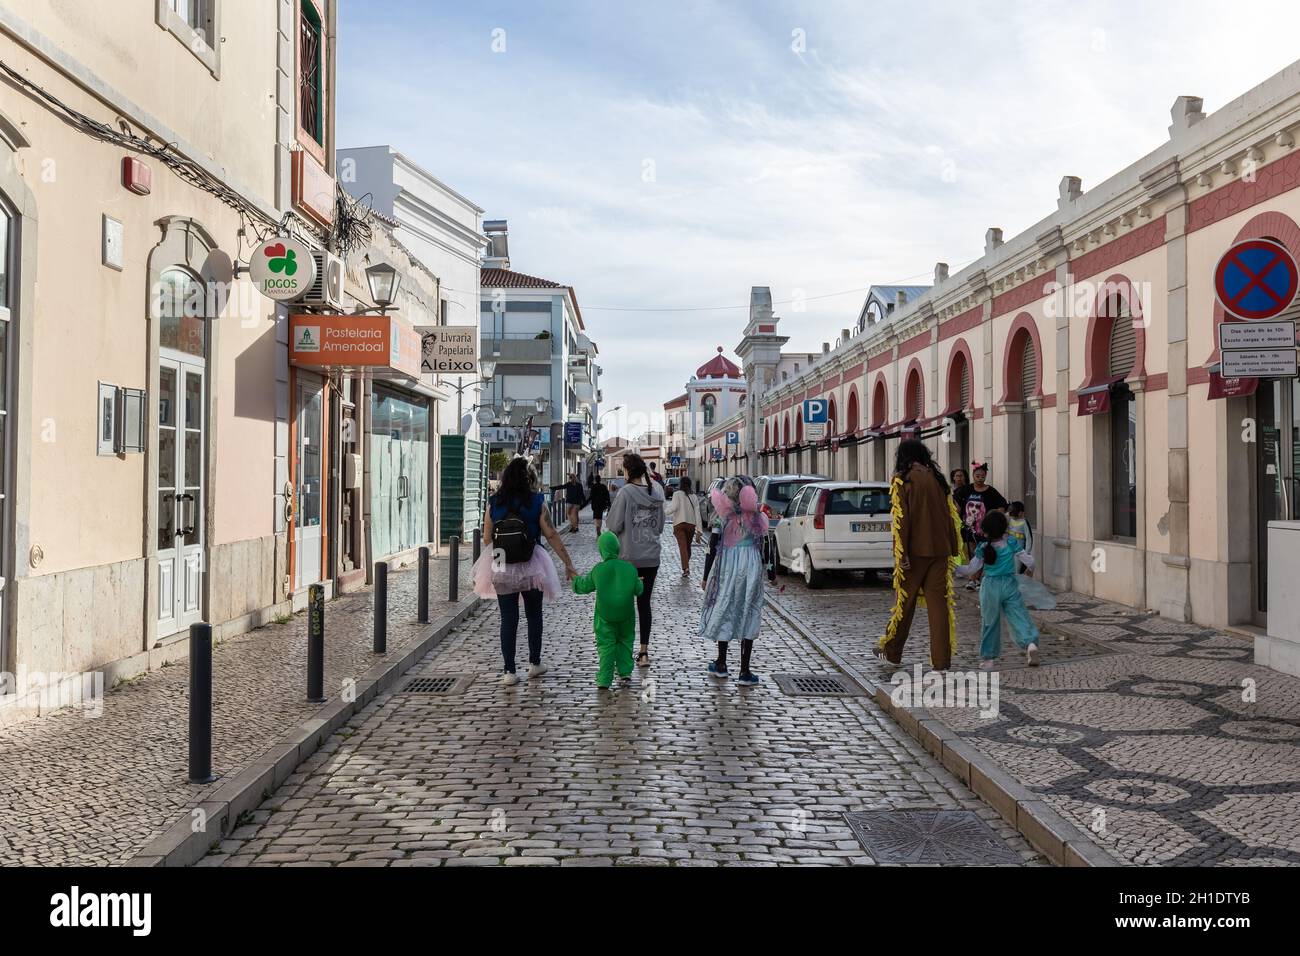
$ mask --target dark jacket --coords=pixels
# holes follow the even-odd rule
[[[951,557],[959,554],[958,535],[950,512],[949,497],[930,468],[914,463],[903,481],[901,492],[902,518],[900,524],[900,537],[903,554],[909,557]]]
[[[590,501],[593,511],[605,511],[609,509],[610,505],[610,496],[608,488],[603,482],[598,483],[593,483],[590,489],[589,496]]]

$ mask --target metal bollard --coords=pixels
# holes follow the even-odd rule
[[[373,649],[375,653],[386,653],[387,607],[387,593],[388,565],[383,562],[378,562],[375,566]]]
[[[448,591],[448,600],[453,603],[458,601],[459,577],[459,557],[460,537],[452,536],[449,541],[449,568]]]
[[[419,547],[418,570],[417,619],[419,623],[427,623],[429,619],[428,594],[429,578],[429,547]]]
[[[325,701],[324,684],[324,650],[325,616],[324,586],[320,584],[309,585],[308,596],[307,691],[308,702],[321,703]]]
[[[477,527],[473,529],[472,544],[472,549],[473,561],[477,562],[481,554],[482,534],[482,529]]]
[[[189,783],[200,784],[211,782],[214,778],[211,767],[212,689],[212,636],[211,625],[207,623],[196,623],[190,626],[189,719]]]

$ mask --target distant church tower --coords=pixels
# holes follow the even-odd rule
[[[778,333],[779,318],[773,315],[770,287],[755,287],[751,289],[749,319],[742,340],[735,350],[742,361],[744,378],[747,384],[745,409],[747,470],[752,475],[761,470],[758,457],[762,442],[763,422],[760,412],[761,401],[766,392],[776,385],[776,374],[782,348],[790,338]]]

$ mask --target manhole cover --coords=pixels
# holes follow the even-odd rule
[[[828,674],[806,674],[802,675],[782,674],[774,674],[773,678],[779,687],[788,695],[803,696],[856,696],[861,693],[858,688],[838,675]]]
[[[412,679],[401,689],[400,693],[409,694],[436,695],[448,695],[462,693],[473,679],[471,675],[441,675],[432,677],[421,677]]]
[[[1019,855],[1009,848],[979,816],[968,810],[897,810],[851,812],[844,815],[855,835],[873,859],[882,864],[996,865],[1022,863]]]

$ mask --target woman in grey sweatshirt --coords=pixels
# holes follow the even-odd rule
[[[639,667],[649,667],[648,647],[651,625],[651,595],[660,562],[661,539],[665,521],[665,498],[661,487],[650,478],[644,461],[638,454],[626,454],[623,459],[623,466],[629,481],[615,497],[609,513],[607,526],[620,540],[620,558],[634,564],[644,584],[643,592],[637,598],[640,635],[640,650],[636,658]]]

